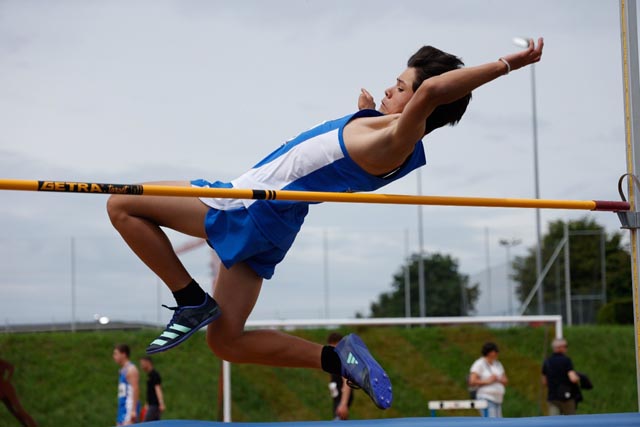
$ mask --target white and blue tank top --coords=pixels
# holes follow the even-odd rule
[[[117,423],[122,424],[130,418],[133,410],[133,402],[134,398],[133,393],[133,387],[126,378],[129,369],[133,364],[129,362],[119,370],[118,390],[118,394],[117,396],[118,400]]]
[[[352,160],[345,146],[343,135],[344,128],[352,119],[379,116],[383,114],[374,110],[362,110],[354,114],[322,123],[286,142],[245,173],[228,183],[218,182],[211,184],[212,187],[233,188],[336,192],[367,192],[376,190],[406,175],[426,163],[422,140],[416,142],[414,150],[400,168],[383,177],[372,175],[364,170]],[[253,200],[202,198],[203,202],[213,208],[221,210],[246,209],[258,227],[268,239],[278,246],[285,248],[291,245],[304,220],[311,202],[268,200]]]

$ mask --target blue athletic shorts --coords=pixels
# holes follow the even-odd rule
[[[208,244],[215,250],[225,267],[229,268],[240,262],[245,262],[261,277],[268,280],[274,275],[275,266],[283,260],[289,248],[280,248],[269,240],[256,225],[245,207],[227,209],[210,208],[205,219],[205,226]],[[210,183],[204,180],[194,180],[191,185],[206,187],[210,186],[216,187],[218,183]],[[224,186],[221,182],[218,186]]]

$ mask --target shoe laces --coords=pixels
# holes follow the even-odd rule
[[[181,311],[181,307],[178,306],[174,307],[170,307],[164,304],[162,304],[162,307],[174,311],[174,313],[169,324],[169,325],[173,323],[177,316],[180,312]]]

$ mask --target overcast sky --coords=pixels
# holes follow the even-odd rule
[[[616,180],[625,170],[624,133],[618,1],[605,1],[338,1],[50,1],[0,1],[0,177],[9,178],[123,182],[202,178],[228,180],[238,176],[287,139],[321,121],[355,112],[360,87],[368,88],[378,102],[404,68],[409,55],[426,43],[462,57],[467,65],[483,64],[515,50],[512,36],[545,36],[545,53],[536,68],[539,136],[541,197],[565,199],[617,199]],[[117,318],[155,321],[157,317],[156,279],[135,258],[108,223],[103,196],[0,192],[0,322],[17,323],[70,318],[71,240],[74,236],[78,320],[89,320],[95,312]],[[417,207],[326,204],[313,207],[295,246],[265,287],[252,319],[324,316],[323,236],[327,234],[331,317],[351,317],[357,311],[365,312],[380,292],[387,290],[406,254],[404,235],[408,229],[410,251],[417,251]],[[530,197],[534,196],[532,145],[530,70],[519,70],[475,91],[467,113],[458,127],[439,130],[425,139],[428,164],[421,174],[423,193],[437,195]],[[426,251],[449,253],[459,260],[462,272],[477,276],[486,266],[485,229],[489,230],[490,263],[498,267],[506,259],[499,238],[519,238],[524,242],[512,252],[519,256],[536,241],[533,210],[426,207],[423,214]],[[197,280],[208,283],[210,249],[203,247],[184,257]],[[504,270],[494,276],[492,313],[505,310]],[[416,173],[383,189],[383,193],[417,193]],[[584,216],[584,212],[542,211],[543,222]],[[612,233],[620,226],[613,214],[591,214]],[[190,239],[171,234],[176,246]],[[478,310],[487,314],[486,291]],[[168,292],[161,290],[160,301],[171,304]]]

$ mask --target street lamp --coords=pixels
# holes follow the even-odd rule
[[[109,317],[97,314],[94,314],[94,317],[95,321],[101,325],[107,325],[110,321]]]
[[[510,274],[511,270],[511,260],[510,249],[520,244],[522,240],[513,238],[511,239],[501,239],[499,242],[500,245],[505,247],[506,251],[506,278],[508,297],[508,315],[513,315],[513,306],[512,302],[513,290],[512,290]]]
[[[534,165],[534,190],[536,199],[540,199],[539,178],[538,143],[536,91],[535,64],[530,64],[531,76],[531,88],[532,110],[532,123],[533,143]],[[541,222],[540,213],[540,209],[535,208],[536,226],[536,280],[540,278],[542,267]],[[544,315],[544,296],[543,287],[541,283],[537,292],[538,310],[539,315]],[[514,37],[512,41],[517,47],[526,48],[529,46],[530,38]]]
[[[418,204],[418,231],[419,249],[418,272],[419,310],[419,317],[426,317],[426,289],[424,273],[424,246],[423,223],[423,206]],[[421,169],[417,168],[417,189],[418,195],[422,196],[422,184]]]

